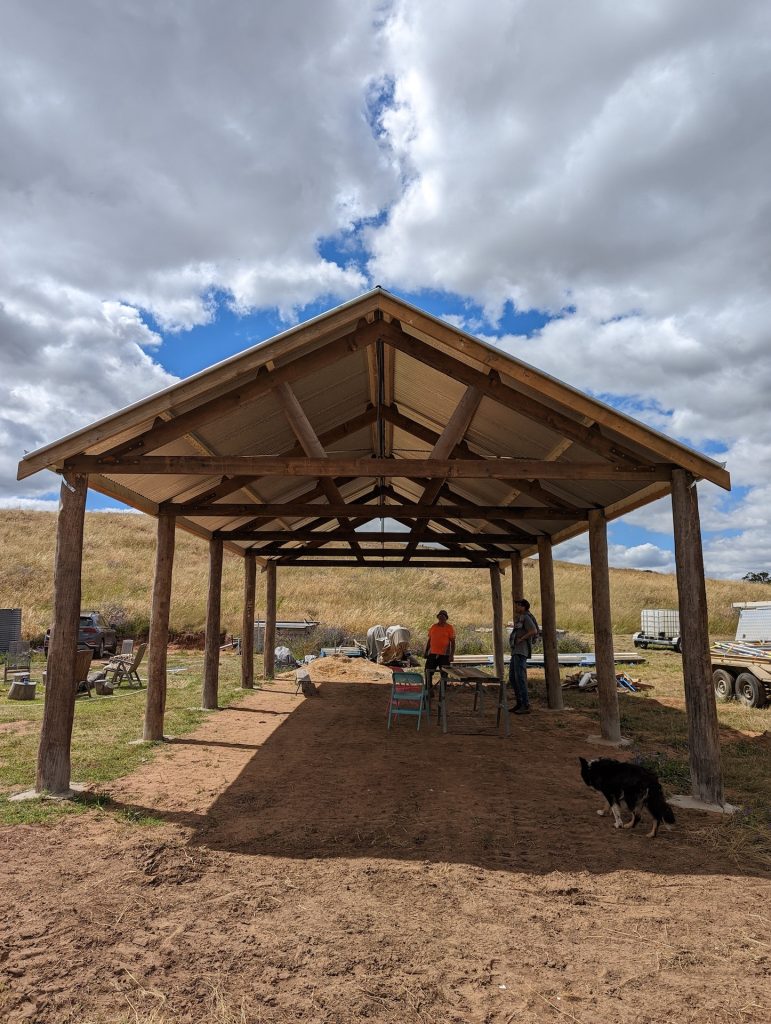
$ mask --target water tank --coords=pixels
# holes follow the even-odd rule
[[[19,608],[11,609],[0,609],[0,653],[8,653],[10,642],[21,640],[21,620],[22,610]]]

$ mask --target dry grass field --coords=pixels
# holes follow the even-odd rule
[[[429,626],[438,607],[448,606],[455,626],[490,626],[489,578],[485,570],[423,570],[315,569],[280,569],[278,589],[279,617],[310,617],[361,637],[374,622],[402,622],[420,635]],[[142,515],[91,513],[86,516],[82,606],[104,611],[134,636],[147,628],[154,559],[155,521]],[[39,640],[50,623],[56,516],[50,513],[9,510],[0,512],[0,549],[3,553],[3,569],[0,575],[0,607],[22,607],[24,636]],[[207,543],[178,530],[170,627],[175,634],[196,633],[204,628],[208,565]],[[675,577],[651,572],[612,570],[611,590],[615,633],[628,634],[639,628],[639,612],[644,607],[677,607]],[[577,632],[591,632],[590,582],[586,566],[561,563],[555,565],[558,626]],[[771,591],[762,585],[720,580],[707,581],[711,631],[717,636],[733,635],[736,621],[732,601],[769,599]],[[243,586],[242,560],[226,555],[223,576],[222,627],[227,633],[240,633]],[[537,562],[525,563],[526,594],[539,615]],[[264,582],[258,577],[257,610],[264,601]]]

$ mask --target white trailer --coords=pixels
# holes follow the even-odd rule
[[[740,610],[735,641],[719,642],[712,645],[711,656],[715,693],[718,701],[727,702],[734,698],[747,707],[765,707],[771,700],[771,601],[736,603],[732,606]]]

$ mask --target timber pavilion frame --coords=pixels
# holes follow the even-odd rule
[[[610,745],[622,743],[614,666],[606,522],[671,493],[693,796],[710,804],[723,803],[717,713],[711,677],[706,598],[696,484],[702,478],[730,490],[730,476],[720,464],[378,288],[23,458],[18,479],[47,468],[62,475],[57,536],[53,625],[36,783],[37,792],[68,793],[70,784],[70,748],[75,698],[73,680],[80,600],[84,515],[88,487],[158,518],[150,630],[144,740],[162,740],[166,695],[166,660],[175,530],[177,526],[208,540],[210,554],[202,706],[217,708],[221,577],[224,550],[244,558],[242,686],[254,686],[253,639],[257,563],[267,576],[264,677],[273,679],[278,566],[331,566],[481,568],[490,571],[496,675],[504,676],[502,573],[510,568],[512,599],[523,596],[522,559],[538,554],[547,703],[554,711],[563,708],[557,649],[552,545],[589,531],[596,665],[602,738]]]

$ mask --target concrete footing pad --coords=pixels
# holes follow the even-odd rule
[[[698,810],[713,813],[731,815],[741,810],[740,806],[727,803],[720,804],[716,803],[709,803],[689,795],[676,795],[668,798],[668,802],[672,805],[681,808]]]
[[[66,793],[59,794],[41,793],[33,789],[9,796],[9,802],[20,802],[38,799],[53,800],[65,800],[70,799],[87,790],[87,785],[83,784],[71,783],[70,788]]]
[[[587,742],[593,745],[618,749],[631,746],[633,740],[623,737],[618,741],[606,739],[600,735],[591,735],[587,737]]]

